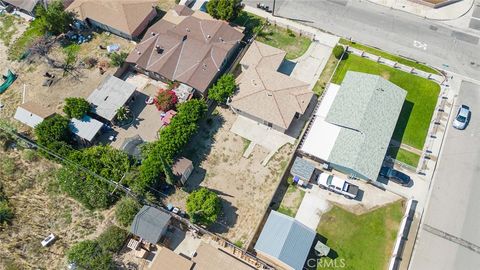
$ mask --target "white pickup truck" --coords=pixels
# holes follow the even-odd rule
[[[339,194],[343,195],[348,198],[352,199],[356,198],[359,189],[358,186],[352,184],[336,176],[331,175],[326,173],[322,173],[318,176],[317,181],[318,185],[322,188],[327,189]]]

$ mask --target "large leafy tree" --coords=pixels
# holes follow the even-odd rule
[[[59,141],[67,142],[70,141],[70,134],[68,126],[69,124],[69,120],[61,115],[54,115],[54,116],[46,119],[35,127],[35,134],[37,137],[39,143],[43,145],[47,145],[52,142]]]
[[[88,113],[91,107],[89,102],[83,98],[72,97],[70,98],[66,98],[65,101],[65,105],[63,109],[64,113],[69,117],[67,118],[74,118],[81,119],[84,115]]]
[[[238,15],[242,9],[241,0],[210,0],[207,4],[207,11],[210,15],[216,19],[226,20],[227,21],[231,21],[235,19]]]
[[[58,35],[64,33],[68,31],[69,24],[73,23],[73,17],[71,13],[65,11],[64,4],[63,6],[63,1],[57,0],[49,3],[46,9],[43,5],[39,5],[36,10],[37,20],[40,20],[44,28],[50,33],[54,35]]]
[[[195,191],[190,194],[187,199],[187,211],[190,217],[192,222],[208,226],[216,221],[221,211],[222,207],[220,199],[216,193],[206,188],[203,187]]]
[[[141,206],[137,201],[132,198],[128,197],[123,197],[117,204],[115,208],[115,215],[117,222],[121,225],[125,227],[127,227],[130,225],[138,211],[139,211]]]
[[[209,98],[219,103],[226,103],[227,99],[234,94],[236,87],[235,79],[233,75],[234,74],[228,73],[230,74],[225,74],[221,76],[217,82],[209,89],[208,94]]]
[[[70,248],[67,253],[67,257],[69,262],[75,263],[76,267],[80,269],[86,269],[107,270],[114,269],[114,265],[112,255],[103,249],[97,241],[89,240],[84,241],[80,242]]]
[[[64,167],[57,172],[57,179],[61,189],[69,195],[82,203],[86,208],[93,209],[105,209],[114,203],[116,197],[110,195],[113,189],[112,185],[107,182],[107,180],[119,181],[130,168],[131,162],[128,156],[123,152],[108,146],[95,146],[81,151],[73,151],[69,157],[72,161],[88,170],[88,172],[80,169],[81,168],[72,165]]]
[[[105,230],[105,231],[101,233],[97,240],[102,249],[106,251],[113,252],[118,252],[123,246],[128,234],[128,232],[123,229],[113,225],[109,227]]]
[[[144,159],[139,169],[140,176],[134,184],[136,191],[143,192],[149,186],[155,185],[162,176],[169,176],[169,170],[173,163],[174,158],[183,148],[187,144],[189,140],[196,132],[198,128],[198,121],[204,117],[207,109],[206,103],[202,100],[193,99],[182,104],[177,108],[178,112],[169,125],[160,131],[160,139],[146,147],[143,154]],[[166,181],[172,181],[172,178]]]

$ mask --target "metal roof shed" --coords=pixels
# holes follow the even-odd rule
[[[291,169],[290,172],[294,177],[297,177],[308,182],[311,178],[315,168],[314,164],[300,157],[296,157]]]
[[[92,105],[92,112],[105,119],[111,121],[115,118],[117,110],[123,106],[124,106],[134,93],[137,87],[109,74],[105,79],[99,86],[98,88],[93,91],[87,99]]]
[[[130,232],[155,245],[165,233],[170,221],[171,217],[169,214],[165,213],[158,209],[150,206],[145,205],[141,209],[136,215],[132,223]]]
[[[317,233],[294,218],[290,217],[275,211],[271,211],[255,246],[255,250],[262,255],[264,255],[268,258],[277,260],[281,263],[295,270],[302,270],[312,246],[316,234]]]
[[[72,118],[70,121],[69,126],[70,131],[82,139],[87,140],[85,141],[91,142],[94,138],[100,131],[103,125],[101,122],[88,116],[85,116],[81,119]]]
[[[53,111],[50,110],[34,102],[28,102],[22,104],[18,106],[16,112],[14,116],[15,119],[33,128],[47,118],[53,115]]]

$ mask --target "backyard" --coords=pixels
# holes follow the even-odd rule
[[[317,265],[317,269],[336,269],[335,266],[344,265],[343,269],[360,270],[386,269],[396,239],[397,233],[404,209],[403,208],[404,201],[398,201],[388,205],[367,213],[360,215],[356,215],[345,210],[337,206],[333,206],[331,210],[323,215],[319,226],[317,232],[324,241],[331,249],[329,257],[322,258]]]
[[[216,192],[222,198],[223,211],[219,221],[212,226],[211,230],[225,237],[233,242],[245,244],[250,241],[280,180],[279,176],[287,165],[288,160],[293,151],[293,146],[286,144],[272,158],[265,167],[261,163],[270,152],[257,144],[249,158],[244,158],[245,143],[241,137],[231,132],[230,130],[237,116],[228,109],[217,107],[216,111],[201,124],[198,134],[191,140],[184,152],[185,156],[193,161],[195,168],[185,187],[186,192],[178,190],[165,201],[174,204],[185,210],[186,194],[202,185]]]
[[[296,214],[305,195],[305,191],[298,188],[293,184],[289,184],[286,192],[279,207],[278,207],[277,211],[286,215],[293,217],[295,217]]]
[[[407,91],[407,96],[398,120],[392,139],[422,151],[428,133],[428,129],[434,112],[440,90],[440,86],[434,82],[375,62],[355,55],[348,55],[347,59],[341,61],[336,72],[332,78],[332,82],[340,85],[347,71],[355,71],[379,75],[397,85]]]

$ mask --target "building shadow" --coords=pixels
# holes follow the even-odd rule
[[[355,200],[361,202],[363,200],[364,194],[364,190],[359,189],[357,195],[354,199]]]
[[[399,142],[402,142],[406,127],[415,104],[407,100],[405,100],[400,113],[392,138],[393,139]],[[398,150],[397,148],[397,152],[398,154]],[[394,158],[393,155],[392,158]],[[396,158],[396,153],[395,156]]]
[[[319,234],[317,234],[314,240],[311,248],[303,268],[305,270],[312,270],[323,269],[322,265],[332,265],[331,261],[334,261],[333,262],[339,258],[339,254],[334,249],[330,248],[330,250],[327,256],[323,256],[318,253],[315,249],[316,242],[320,242],[328,246],[327,244],[328,240],[327,238]]]

